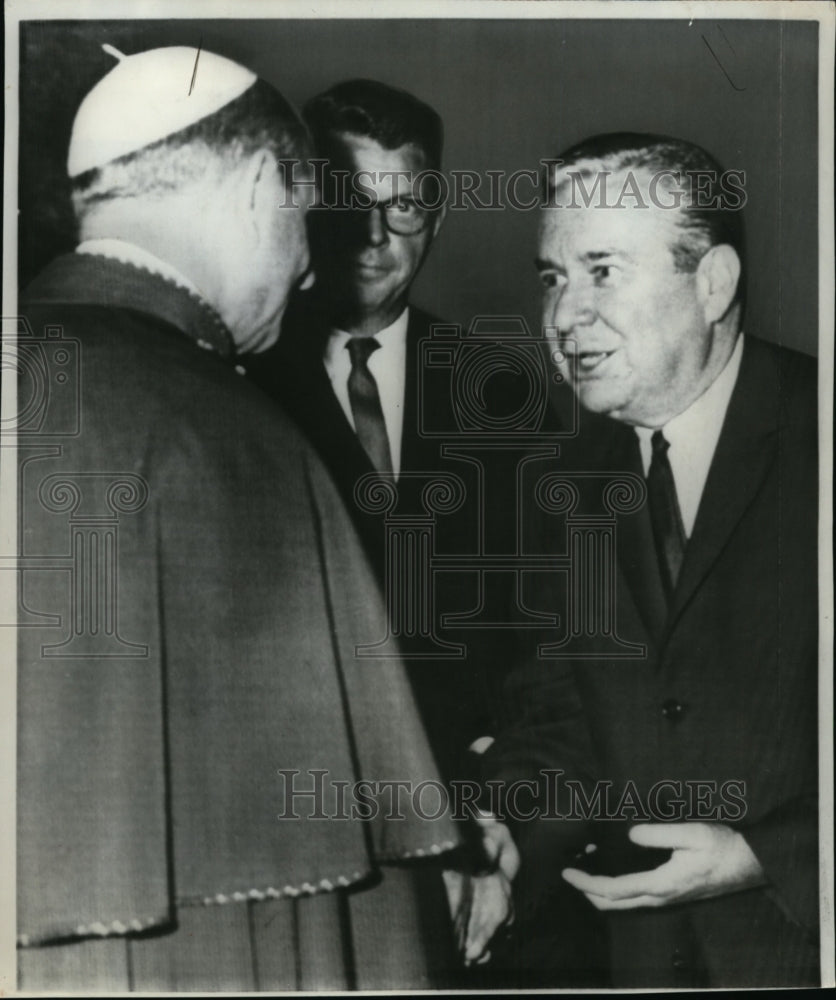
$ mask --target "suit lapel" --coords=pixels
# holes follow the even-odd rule
[[[434,441],[423,436],[420,431],[419,368],[421,361],[421,341],[429,336],[433,318],[410,305],[407,333],[404,400],[404,416],[402,430],[401,459],[401,470],[406,471],[432,471],[436,468],[432,457],[437,456],[438,446]]]
[[[335,394],[321,357],[316,357],[311,364],[314,375],[311,380],[311,390],[305,401],[305,405],[310,408],[310,419],[317,422],[317,435],[322,453],[328,456],[330,466],[335,474],[346,477],[346,482],[353,485],[360,476],[375,469],[359,440]]]
[[[780,423],[780,387],[777,369],[767,352],[761,350],[757,340],[746,338],[740,371],[705,485],[692,535],[688,543],[679,580],[674,594],[669,623],[671,628],[710,570],[746,511],[756,496],[777,454],[777,430]]]
[[[294,318],[283,331],[274,372],[274,380],[281,385],[281,398],[292,415],[307,433],[344,489],[351,492],[358,477],[374,468],[348,420],[334,392],[323,362],[323,354],[328,328],[316,308],[310,307]]]
[[[576,482],[582,492],[589,490],[589,510],[597,510],[601,505],[602,473],[615,477],[625,472],[644,478],[637,436],[632,428],[606,417],[585,411],[580,411],[581,433],[577,438],[569,438],[561,445],[562,463],[569,477],[574,472],[582,473]],[[618,589],[618,599],[630,598],[648,634],[641,641],[650,640],[658,644],[661,640],[666,618],[667,608],[658,568],[647,506],[643,504],[639,510],[629,514],[618,514],[615,524],[615,546],[618,574],[622,582]],[[583,478],[585,471],[595,474],[590,481]],[[621,619],[622,611],[616,609],[617,619]]]

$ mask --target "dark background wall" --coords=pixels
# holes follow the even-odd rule
[[[73,114],[83,94],[114,64],[99,46],[106,41],[129,53],[164,44],[195,44],[248,64],[297,104],[335,81],[357,75],[377,78],[410,90],[437,108],[446,123],[446,169],[497,170],[537,169],[539,160],[586,136],[610,130],[656,131],[682,136],[708,148],[727,168],[746,171],[750,306],[746,329],[815,354],[817,343],[817,24],[781,21],[663,21],[319,20],[197,21],[33,22],[21,25],[20,278],[24,285],[54,254],[73,247],[74,236],[63,171]],[[414,300],[447,319],[466,324],[476,314],[522,314],[535,330],[539,322],[539,290],[533,267],[537,213],[510,209],[490,211],[452,211],[415,289]]]

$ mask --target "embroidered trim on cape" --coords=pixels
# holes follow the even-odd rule
[[[407,860],[413,858],[421,858],[425,857],[438,856],[448,851],[456,849],[459,845],[454,841],[448,840],[440,843],[434,843],[426,848],[417,848],[413,850],[394,854],[377,854],[378,859],[382,861],[388,861]]]
[[[129,255],[119,256],[93,247],[87,248],[83,242],[75,251],[76,254],[111,260],[167,282],[188,295],[202,310],[212,322],[223,341],[223,346],[212,344],[200,338],[195,342],[202,348],[214,351],[223,355],[235,353],[234,341],[228,328],[216,310],[198,291],[182,280],[178,280],[177,274],[155,269],[145,262],[132,259]]]
[[[227,893],[218,893],[198,899],[178,899],[177,905],[191,906],[198,905],[225,905],[233,903],[308,896],[348,887],[364,879],[369,873],[355,871],[351,876],[339,875],[332,879],[322,878],[317,883],[305,882],[298,886],[287,885],[280,889],[272,887]],[[71,934],[78,937],[105,937],[142,931],[165,922],[170,918],[160,918],[131,919],[126,922],[116,919],[108,923],[98,922],[77,926]],[[439,855],[455,848],[457,844],[450,840],[432,844],[428,847],[389,855],[378,855],[381,862],[402,860]],[[29,947],[31,942],[30,935],[22,934],[17,937],[18,947]]]
[[[163,917],[134,918],[125,922],[115,919],[107,923],[97,922],[77,925],[75,929],[61,936],[94,937],[105,937],[143,931],[149,928],[167,923],[170,919],[167,915]],[[33,944],[31,934],[20,934],[17,938],[17,946],[26,948]],[[56,935],[52,935],[44,939],[38,938],[36,944],[42,940],[47,941],[52,939]]]
[[[288,885],[280,889],[269,887],[265,889],[250,889],[246,891],[234,891],[230,893],[219,893],[199,899],[178,900],[178,905],[222,905],[252,901],[263,901],[268,899],[291,898],[333,891],[340,888],[346,888],[364,879],[369,874],[357,871],[350,876],[341,875],[332,879],[324,878],[315,883],[306,882],[298,886]]]
[[[305,882],[298,886],[286,886],[280,889],[273,887],[262,889],[237,890],[230,893],[218,893],[198,899],[178,899],[178,905],[223,905],[242,902],[284,898],[296,898],[302,896],[334,891],[340,888],[346,888],[364,879],[369,874],[357,871],[349,877],[341,875],[333,879],[323,878],[316,883]],[[381,863],[425,857],[438,856],[459,846],[455,841],[450,840],[432,844],[428,847],[392,854],[378,854],[377,858]]]

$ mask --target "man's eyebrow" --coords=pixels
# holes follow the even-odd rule
[[[580,255],[580,260],[586,263],[593,262],[612,257],[620,257],[626,260],[632,259],[630,255],[622,250],[615,248],[608,248],[600,251],[588,251]],[[556,270],[561,271],[565,270],[563,266],[552,260],[547,258],[536,258],[534,263],[538,271],[549,270]]]
[[[589,251],[580,256],[583,261],[597,261],[606,258],[615,256],[630,259],[630,255],[621,250],[614,248],[609,248],[599,251]]]

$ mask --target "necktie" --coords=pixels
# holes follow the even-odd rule
[[[675,483],[667,453],[670,445],[660,429],[651,436],[652,456],[647,478],[648,500],[651,520],[661,575],[667,598],[670,600],[678,578],[684,555],[686,538],[676,493]]]
[[[381,346],[374,337],[351,337],[347,344],[352,365],[348,380],[348,392],[358,439],[378,472],[393,472],[390,448],[377,385],[368,367],[368,357]]]

